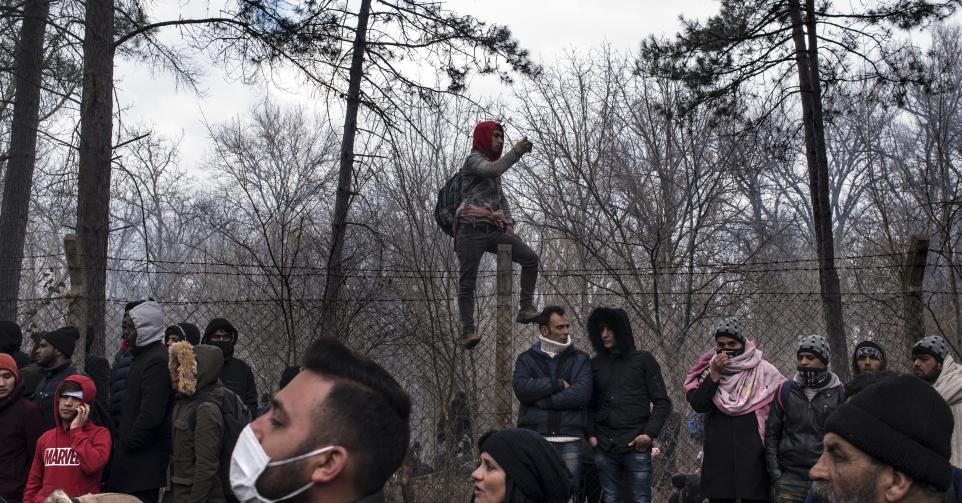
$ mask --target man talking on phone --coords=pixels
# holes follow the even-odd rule
[[[82,375],[72,375],[65,378],[56,391],[54,410],[56,417],[56,426],[43,434],[38,440],[23,499],[24,503],[41,503],[58,488],[72,498],[99,492],[102,472],[109,458],[111,447],[110,433],[107,428],[95,425],[89,420],[91,407],[96,398],[96,387],[91,379]]]
[[[522,266],[520,281],[520,308],[516,321],[520,323],[534,323],[541,312],[532,304],[537,279],[539,263],[538,255],[515,234],[513,220],[508,203],[502,188],[502,175],[532,149],[532,143],[526,138],[522,138],[503,157],[504,131],[502,124],[492,121],[483,121],[474,127],[472,149],[461,170],[461,189],[462,203],[457,209],[455,227],[455,246],[460,268],[458,301],[462,326],[461,342],[465,349],[473,349],[482,338],[477,334],[474,317],[475,290],[479,264],[485,252],[497,253],[498,244],[511,244],[512,260]]]

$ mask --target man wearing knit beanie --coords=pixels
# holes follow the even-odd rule
[[[853,375],[858,375],[865,372],[878,372],[886,369],[887,363],[885,353],[882,347],[878,344],[872,341],[861,341],[855,347],[852,356],[852,363]]]
[[[935,383],[942,371],[944,362],[949,353],[949,347],[945,339],[940,336],[934,335],[930,335],[919,340],[912,348],[911,353],[913,374],[931,384]]]
[[[14,359],[8,354],[0,353],[0,501],[16,502],[21,501],[35,450],[37,440],[44,431],[40,409],[24,396],[21,377]]]
[[[777,397],[772,403],[766,424],[765,435],[766,466],[774,486],[774,500],[780,503],[803,503],[810,485],[809,471],[821,455],[825,419],[843,403],[845,394],[840,379],[828,369],[830,354],[827,340],[821,335],[809,335],[799,338],[797,353],[797,372],[793,380],[786,380],[780,386]]]
[[[79,373],[71,359],[80,333],[75,327],[68,326],[43,334],[39,341],[36,349],[37,361],[43,370],[44,374],[33,395],[32,400],[41,408],[45,431],[54,428],[56,424],[56,415],[54,405],[56,391],[62,381],[67,377]]]
[[[839,407],[826,421],[823,451],[817,463],[810,471],[814,492],[825,500],[839,503],[845,502],[940,503],[952,483],[952,472],[949,460],[953,420],[949,407],[932,387],[911,376],[900,375],[870,386]]]

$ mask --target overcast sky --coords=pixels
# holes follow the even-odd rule
[[[537,61],[549,63],[563,57],[567,50],[585,51],[608,43],[616,50],[633,50],[645,36],[655,33],[672,34],[679,28],[678,16],[704,18],[718,11],[718,2],[711,0],[676,0],[669,2],[645,0],[448,0],[445,6],[456,12],[473,15],[483,20],[509,26],[515,36]],[[184,136],[181,148],[182,166],[191,169],[205,154],[209,144],[203,122],[220,123],[238,115],[245,115],[251,106],[269,94],[273,100],[284,103],[301,103],[311,108],[313,102],[303,94],[291,93],[262,85],[250,86],[232,82],[217,68],[209,67],[202,83],[204,97],[185,89],[178,89],[172,77],[154,71],[145,65],[118,59],[115,74],[120,104],[126,110],[122,119],[127,123],[139,123],[152,126],[163,135],[170,137]],[[196,8],[197,2],[160,1],[152,4],[154,20],[203,16],[210,7]],[[509,94],[508,90],[492,85],[481,85],[469,90],[477,98],[496,97],[502,92]],[[177,38],[177,32],[171,30],[162,35],[169,40]]]

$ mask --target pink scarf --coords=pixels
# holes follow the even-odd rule
[[[725,373],[721,377],[713,402],[720,411],[728,415],[737,416],[755,413],[758,424],[758,432],[764,444],[765,425],[771,402],[785,378],[774,366],[762,358],[762,352],[756,348],[754,342],[749,341],[743,354],[729,360]],[[699,358],[698,362],[690,369],[685,379],[684,388],[686,393],[697,388],[708,375],[710,362],[716,354],[714,350],[710,350]]]

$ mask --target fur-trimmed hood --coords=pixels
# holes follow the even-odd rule
[[[628,315],[624,309],[618,308],[599,307],[592,311],[588,318],[587,327],[589,339],[594,350],[598,354],[605,354],[609,353],[601,341],[601,334],[603,327],[608,327],[613,330],[620,355],[633,354],[637,350]]]
[[[193,396],[198,390],[202,390],[217,382],[224,364],[223,353],[216,347],[204,344],[193,346],[187,342],[179,342],[170,346],[168,364],[173,388],[176,393],[186,396]]]

